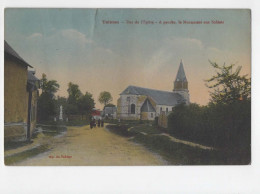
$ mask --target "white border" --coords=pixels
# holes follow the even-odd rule
[[[5,0],[0,3],[1,7],[0,34],[1,32],[0,53],[1,65],[0,74],[1,98],[0,107],[4,107],[3,88],[3,66],[3,55],[4,29],[2,28],[4,23],[4,7],[55,7],[78,8],[123,8],[127,7],[138,8],[250,8],[252,11],[252,88],[252,164],[247,166],[176,166],[154,167],[5,167],[3,161],[3,143],[0,144],[0,193],[24,193],[28,194],[53,193],[147,193],[246,193],[260,193],[259,174],[260,176],[260,160],[259,156],[260,144],[259,125],[257,112],[260,103],[259,96],[259,87],[256,83],[260,83],[259,77],[260,73],[260,60],[259,49],[260,30],[259,26],[260,18],[260,0],[218,0],[214,1],[202,0],[178,0],[170,1],[165,0],[125,1],[107,1],[96,0],[86,2],[77,0],[71,1],[58,0],[54,2],[51,0],[38,1],[28,0]],[[2,108],[0,114],[0,118],[2,123],[0,137],[3,142],[3,120],[4,109]]]

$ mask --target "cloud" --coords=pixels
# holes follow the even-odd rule
[[[28,35],[28,39],[34,39],[41,38],[44,36],[40,33],[35,33],[31,34],[29,37]]]
[[[89,39],[86,38],[86,35],[74,29],[64,29],[66,30],[62,30],[56,35],[60,35],[62,36],[66,39],[68,39],[74,42],[88,44],[88,43],[92,43],[93,41]]]

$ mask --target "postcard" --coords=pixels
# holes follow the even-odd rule
[[[18,166],[143,166],[186,165],[251,165],[251,9],[149,9],[65,8],[6,8],[4,17],[4,153],[5,165]]]

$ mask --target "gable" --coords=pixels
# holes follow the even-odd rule
[[[150,101],[151,100],[146,99],[141,108],[141,112],[156,112],[155,108],[153,107]]]

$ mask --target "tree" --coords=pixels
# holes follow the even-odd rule
[[[100,93],[99,98],[100,99],[98,99],[100,103],[105,105],[105,106],[110,102],[113,100],[113,99],[110,93],[106,91],[104,91]]]
[[[78,85],[76,84],[71,83],[73,82],[69,82],[67,91],[69,95],[68,98],[68,103],[71,104],[76,104],[80,97],[82,96],[82,92],[80,90]]]
[[[115,107],[115,105],[111,103],[109,103],[104,106],[106,107]]]
[[[208,82],[206,84],[206,86],[214,91],[210,92],[211,99],[211,102],[215,104],[221,103],[224,104],[229,104],[238,101],[245,100],[249,100],[251,97],[251,83],[250,78],[247,78],[247,75],[240,76],[241,66],[237,67],[235,71],[233,73],[234,64],[227,66],[224,64],[223,66],[219,66],[217,63],[209,61],[212,66],[217,70],[216,75],[215,75],[211,78],[207,80],[204,81]]]
[[[59,89],[59,85],[56,80],[49,80],[48,82],[46,74],[42,74],[41,82],[41,86],[42,92],[38,100],[38,106],[37,111],[38,119],[44,121],[49,119],[49,117],[54,115],[57,113],[55,99],[55,94],[58,90]]]
[[[43,73],[42,75],[41,84],[42,93],[47,93],[51,95],[53,98],[54,96],[54,94],[58,91],[59,87],[59,85],[56,80],[49,80],[48,82],[46,74]]]
[[[82,116],[85,115],[90,115],[95,105],[94,100],[91,93],[87,92],[86,91],[85,95],[83,95],[79,98],[78,103],[77,102],[79,112]]]

